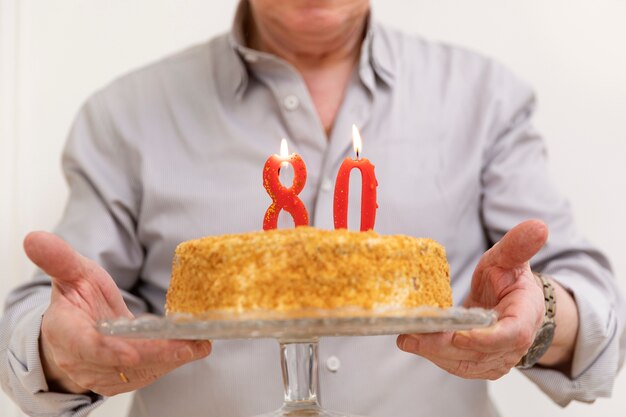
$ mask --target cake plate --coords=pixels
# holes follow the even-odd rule
[[[227,339],[276,338],[280,346],[280,355],[284,392],[284,402],[281,409],[256,417],[349,417],[345,414],[323,409],[319,404],[318,351],[318,338],[325,336],[361,336],[440,332],[471,329],[490,326],[497,320],[496,314],[493,310],[456,308],[441,309],[429,308],[362,310],[364,309],[305,310],[282,313],[263,311],[242,314],[226,313],[214,313],[198,316],[175,314],[164,317],[147,315],[132,319],[120,319],[101,321],[97,325],[99,331],[107,335],[134,338],[211,340]]]

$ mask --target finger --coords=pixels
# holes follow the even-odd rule
[[[465,361],[480,362],[491,361],[501,356],[502,352],[484,352],[476,350],[462,349],[454,346],[451,341],[454,334],[448,333],[433,333],[431,334],[411,334],[398,336],[397,341],[397,346],[404,351],[422,356],[432,361],[436,359],[442,359],[460,361]]]
[[[432,362],[442,369],[456,376],[468,379],[487,379],[494,380],[499,378],[508,373],[515,363],[512,364],[502,357],[499,357],[487,362],[464,361],[444,360],[437,360]]]
[[[208,356],[212,347],[210,341],[175,340],[147,340],[125,339],[109,336],[100,336],[99,339],[81,346],[78,355],[85,361],[107,367],[126,368],[124,369],[147,367],[163,364],[171,364],[178,366]]]
[[[105,305],[111,308],[112,317],[132,317],[132,313],[128,309],[117,286],[108,273],[94,262],[84,257],[77,252],[67,243],[56,235],[42,231],[29,233],[24,240],[24,249],[28,257],[52,279],[52,301],[56,300],[60,294],[66,295],[76,306],[82,306],[87,308]],[[81,294],[71,294],[77,292]]]
[[[127,340],[125,341],[136,353],[139,360],[135,367],[139,368],[152,366],[169,363],[177,366],[206,357],[210,354],[212,347],[211,342],[206,340],[197,341],[195,340]]]
[[[25,238],[23,244],[26,253],[30,260],[34,263],[48,275],[57,279],[70,282],[80,280],[84,275],[85,268],[80,256],[77,252],[72,249],[70,245],[57,236],[46,232],[39,231],[29,233]]]
[[[526,326],[521,323],[519,319],[513,318],[503,318],[494,325],[488,328],[465,331],[457,331],[452,338],[452,344],[460,349],[472,350],[476,350],[489,353],[508,352],[515,352],[522,356],[530,347],[534,339],[534,333],[531,326]]]
[[[165,369],[170,370],[189,362],[203,358],[209,355],[211,351],[211,345],[209,341],[155,340],[135,341],[103,336],[98,333],[85,335],[90,339],[83,343],[76,343],[59,350],[55,358],[59,367],[69,374],[76,373],[85,370],[108,372],[115,369],[122,369],[126,371],[144,368]]]
[[[108,367],[108,368],[95,369],[86,368],[75,371],[75,381],[81,386],[93,391],[104,388],[109,388],[131,384],[134,386],[144,386],[149,384],[181,365],[166,364],[168,365],[156,365],[152,367],[133,368],[129,369],[115,368]]]
[[[210,341],[173,341],[183,345],[197,345],[199,351],[188,346],[181,355],[175,356],[176,360],[159,362],[152,362],[138,358],[130,361],[118,356],[119,352],[110,348],[100,352],[102,360],[98,362],[94,362],[95,355],[83,357],[73,354],[68,356],[67,352],[61,352],[60,361],[62,368],[73,382],[84,389],[108,395],[130,391],[149,384],[169,372],[187,363],[191,360],[195,360],[205,356],[210,352]],[[153,341],[154,348],[158,349],[163,346],[163,341]],[[67,358],[72,359],[64,362]]]
[[[528,220],[519,224],[512,229],[494,246],[487,252],[487,256],[484,259],[486,266],[498,266],[507,269],[515,268],[529,261],[543,246],[546,242],[548,237],[548,228],[541,220]]]
[[[168,363],[166,364],[155,364],[151,366],[137,368],[123,369],[119,369],[117,373],[117,379],[114,379],[115,384],[121,382],[128,383],[146,385],[150,384],[164,375],[183,365],[185,363]]]
[[[90,369],[82,369],[75,372],[72,376],[73,380],[84,390],[91,391],[106,396],[111,396],[122,393],[134,391],[147,385],[174,369],[174,367],[170,367],[169,369],[146,371],[141,379],[137,374],[132,374],[128,371],[120,371],[113,368],[100,369],[96,370]]]
[[[83,384],[89,390],[105,396],[111,396],[126,392],[130,392],[145,387],[178,367],[170,365],[163,365],[152,368],[141,368],[133,370],[117,370],[109,368],[106,372],[100,372],[79,377],[84,381]]]
[[[514,352],[510,352],[502,351],[494,353],[489,353],[467,350],[465,351],[446,348],[445,344],[449,344],[449,339],[441,345],[442,350],[438,352],[431,347],[425,348],[429,343],[429,339],[442,339],[441,335],[423,335],[403,335],[399,336],[397,343],[402,350],[422,356],[444,370],[454,375],[465,378],[471,378],[496,379],[506,374],[519,360],[522,356]],[[412,343],[417,340],[419,343]]]
[[[183,364],[207,356],[211,351],[211,341],[171,340],[135,340],[103,335],[97,331],[91,318],[86,312],[70,307],[51,307],[44,315],[42,323],[42,337],[51,346],[55,346],[55,354],[58,366],[67,371],[77,367],[83,362],[95,367],[107,367],[130,368],[165,363]]]

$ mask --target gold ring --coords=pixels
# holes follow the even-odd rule
[[[119,372],[119,377],[123,383],[129,383],[129,379],[128,378],[125,374],[124,372]]]

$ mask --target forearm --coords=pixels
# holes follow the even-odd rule
[[[555,290],[556,301],[557,305],[555,318],[556,322],[556,326],[554,338],[550,347],[538,362],[539,365],[559,370],[567,374],[569,374],[574,353],[579,323],[578,310],[572,295],[555,280],[549,279]]]

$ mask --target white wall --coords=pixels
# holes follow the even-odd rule
[[[0,300],[10,288],[28,277],[32,269],[21,252],[20,242],[27,230],[50,229],[59,218],[66,192],[59,168],[59,153],[69,126],[79,106],[90,93],[119,74],[195,42],[199,42],[229,27],[236,1],[170,0],[110,0],[105,2],[10,0],[0,0],[0,262],[3,272],[0,282]],[[540,105],[535,122],[547,137],[555,179],[572,202],[580,226],[588,236],[611,256],[621,284],[626,288],[626,259],[620,252],[626,248],[626,129],[623,122],[626,111],[626,24],[626,0],[525,0],[426,1],[373,0],[375,12],[380,21],[433,38],[461,44],[498,58],[536,87]],[[622,416],[626,406],[626,372],[618,380],[613,400],[599,400],[593,407],[577,404],[562,410],[554,406],[516,371],[491,386],[504,416],[585,416],[593,414],[609,417]],[[122,416],[128,399],[122,396],[96,412],[93,416]],[[21,415],[1,393],[0,415],[10,417]]]

